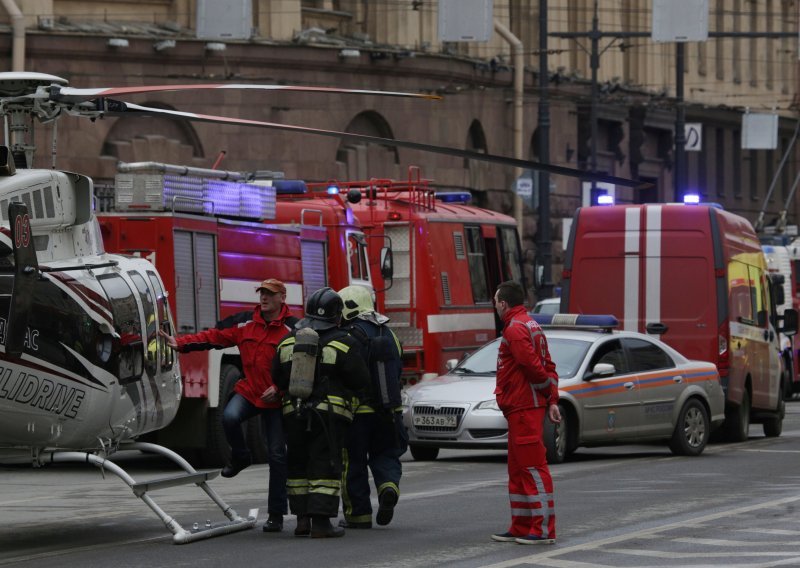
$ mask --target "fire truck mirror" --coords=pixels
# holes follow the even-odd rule
[[[391,247],[384,247],[381,249],[380,258],[381,260],[380,265],[381,275],[384,280],[391,280],[393,277],[393,255]]]
[[[798,330],[798,311],[792,308],[786,308],[781,319],[783,324],[779,327],[779,331],[788,336],[796,334]]]

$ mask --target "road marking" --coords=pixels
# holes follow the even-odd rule
[[[731,548],[759,545],[763,543],[723,539],[709,539],[685,537],[680,537],[672,539],[673,542],[678,542],[690,544],[694,544],[714,546],[723,546]],[[800,546],[800,543],[796,542],[765,542],[762,544],[771,546],[776,545],[781,546],[785,545],[790,546]],[[738,552],[732,554],[739,554]]]
[[[2,506],[23,503],[28,503],[34,501],[47,500],[51,500],[54,498],[51,496],[40,496],[42,497],[29,498],[7,501],[0,501],[0,506]]]
[[[587,542],[562,548],[551,548],[540,553],[526,556],[512,560],[483,566],[486,568],[508,568],[527,563],[542,566],[580,566],[586,564],[580,563],[564,562],[555,558],[575,552],[588,551],[634,539],[685,527],[764,509],[770,508],[800,501],[800,495],[794,496],[742,507],[678,521],[655,527],[626,533],[622,535]],[[800,559],[799,557],[781,560],[774,564],[759,563],[758,566],[772,566],[797,564]],[[677,554],[669,552],[664,555],[669,556],[677,556]],[[547,562],[548,559],[554,559],[554,562]],[[741,556],[740,552],[734,555]]]
[[[800,450],[784,450],[762,449],[743,449],[741,450],[746,452],[765,453],[796,453],[794,454],[800,453]]]
[[[96,544],[72,548],[64,548],[56,550],[22,556],[0,559],[0,565],[5,565],[66,555],[81,552],[101,550],[111,548],[115,548],[121,545],[138,544],[168,539],[170,536],[160,535],[162,536],[118,541],[111,543]]]

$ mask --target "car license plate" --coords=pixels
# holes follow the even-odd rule
[[[457,417],[454,415],[414,415],[413,420],[413,424],[416,426],[427,426],[450,427],[457,428]]]

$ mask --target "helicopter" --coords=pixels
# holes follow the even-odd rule
[[[283,124],[146,107],[117,99],[131,94],[204,89],[282,90],[440,99],[431,94],[295,86],[246,84],[176,85],[82,89],[69,87],[65,79],[40,72],[0,72],[0,114],[4,119],[6,146],[0,146],[0,463],[40,466],[50,462],[87,462],[117,475],[162,519],[178,544],[252,527],[256,523],[257,509],[242,518],[207,485],[220,471],[197,471],[177,453],[158,445],[136,441],[139,436],[163,428],[175,417],[182,394],[179,362],[158,331],[173,335],[175,328],[163,281],[152,264],[145,259],[106,253],[93,207],[93,182],[88,176],[54,169],[32,169],[34,146],[28,142],[28,121],[51,122],[66,114],[91,119],[119,116],[165,116],[169,118],[273,129],[409,148],[587,178],[587,172],[552,165],[408,141]],[[183,484],[197,484],[219,507],[229,520],[200,529],[186,530],[156,504],[147,492]],[[156,453],[171,460],[183,470],[180,475],[139,483],[108,457],[127,449]],[[595,180],[634,186],[639,182],[596,173]]]

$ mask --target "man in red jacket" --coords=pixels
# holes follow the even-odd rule
[[[558,378],[555,366],[550,357],[546,339],[539,325],[529,317],[523,304],[525,295],[522,286],[515,281],[500,283],[494,297],[495,308],[504,325],[498,355],[495,395],[498,405],[508,422],[508,454],[509,494],[511,509],[511,526],[506,532],[492,535],[493,540],[501,542],[515,542],[521,544],[554,544],[556,536],[553,485],[546,459],[546,451],[542,436],[543,424],[546,412],[552,422],[559,423],[561,419],[558,403]]]
[[[212,329],[176,338],[162,332],[169,346],[181,352],[224,348],[238,346],[242,363],[243,378],[235,383],[233,395],[226,404],[223,414],[223,425],[231,451],[231,463],[223,468],[222,477],[233,477],[253,462],[243,434],[242,423],[257,415],[261,417],[270,470],[269,478],[268,519],[263,528],[264,532],[280,532],[283,527],[283,516],[289,512],[286,487],[287,475],[286,443],[283,428],[280,396],[271,376],[272,362],[278,344],[290,332],[297,319],[291,316],[285,303],[286,287],[280,280],[266,279],[256,289],[260,299],[250,318],[223,329]]]

